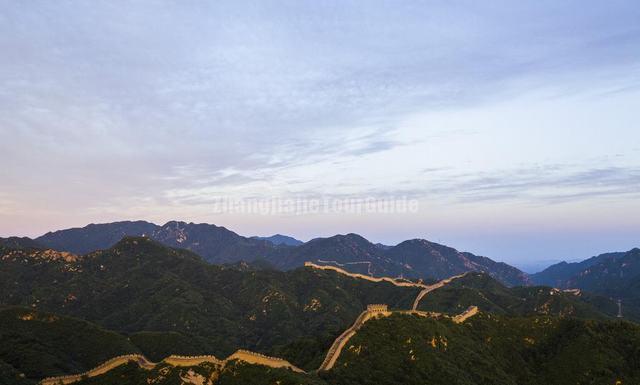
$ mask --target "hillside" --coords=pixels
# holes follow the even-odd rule
[[[568,262],[562,262],[552,265],[540,272],[530,275],[530,278],[534,284],[556,287],[565,287],[567,281],[577,274],[596,264],[609,260],[613,260],[623,255],[623,252],[615,252],[613,253],[607,253],[589,258],[580,262],[566,263]]]
[[[123,221],[103,224],[90,224],[81,228],[72,228],[48,233],[35,239],[35,241],[44,246],[56,250],[70,252],[76,254],[84,254],[99,250],[110,248],[126,236],[150,236],[159,226],[145,221]]]
[[[605,260],[595,264],[566,281],[565,285],[568,287],[573,287],[621,300],[624,308],[624,312],[633,311],[640,306],[640,249],[636,248],[625,253],[617,258]]]
[[[0,384],[12,384],[22,382],[26,384],[33,383],[47,376],[69,373],[83,372],[116,355],[138,352],[137,348],[125,337],[82,320],[24,308],[4,308],[0,312],[0,366],[6,370],[3,378],[3,370],[0,370]]]
[[[3,345],[0,351],[0,378],[27,385],[39,378],[67,373],[80,373],[108,358],[132,352],[148,357],[122,366],[123,361],[78,384],[199,384],[215,378],[217,384],[298,384],[425,383],[496,384],[553,384],[564,378],[557,373],[564,368],[575,382],[583,381],[588,367],[596,371],[588,375],[600,380],[618,378],[637,379],[638,325],[608,320],[615,316],[617,305],[608,298],[544,287],[507,287],[486,273],[469,273],[428,286],[403,280],[380,280],[332,269],[311,266],[289,271],[259,270],[241,265],[221,266],[208,264],[191,251],[168,247],[144,237],[126,237],[111,248],[80,256],[52,250],[0,248],[0,308],[0,322]],[[190,361],[176,366],[163,360],[174,354],[228,356],[242,348],[284,359],[310,374],[234,361],[233,355],[223,365]],[[457,325],[454,316],[476,304],[480,313]],[[589,367],[580,361],[571,362],[568,351],[589,352]],[[361,311],[372,303],[388,304],[393,312],[382,306],[372,306],[379,313]],[[330,357],[335,366],[319,366]],[[326,368],[315,375],[317,367]]]
[[[222,368],[208,364],[203,364],[195,366],[178,367],[167,365],[149,370],[142,369],[134,363],[124,365],[98,377],[90,378],[74,383],[76,385],[138,385],[151,383],[157,385],[213,385],[272,385],[328,385],[316,376],[295,373],[285,369],[276,369],[258,365],[254,365],[241,362],[235,362]]]
[[[381,249],[358,234],[348,234],[346,235],[337,235],[326,238],[317,238],[297,247],[291,249],[278,262],[280,267],[303,265],[307,261],[322,261],[345,268],[350,271],[378,276],[391,276],[396,275],[400,268],[399,263],[388,258]]]
[[[209,224],[199,224],[171,221],[157,228],[149,237],[169,247],[183,248],[194,252],[201,256],[209,262],[218,264],[242,261],[252,261],[258,259],[265,259],[272,263],[288,247],[284,245],[276,245],[267,240],[254,239],[241,236],[223,227]]]
[[[276,234],[268,237],[261,237],[257,236],[251,237],[252,239],[265,240],[270,242],[275,245],[298,246],[305,243],[301,241],[292,237],[280,234]]]
[[[514,267],[483,257],[461,252],[446,246],[419,239],[406,241],[394,246],[382,246],[371,242],[357,234],[338,235],[326,238],[317,238],[305,243],[299,243],[281,236],[273,238],[244,237],[223,227],[207,224],[199,224],[171,221],[162,226],[142,221],[130,222],[117,222],[105,224],[94,224],[81,228],[62,230],[46,234],[36,239],[39,244],[57,250],[83,254],[112,247],[124,236],[146,236],[167,246],[181,248],[195,252],[209,262],[219,264],[259,260],[284,271],[301,267],[307,261],[332,263],[354,272],[369,273],[379,276],[402,276],[425,279],[439,279],[469,271],[483,271],[509,285],[523,285],[529,282],[526,274]]]
[[[33,249],[42,248],[45,247],[38,242],[31,239],[27,237],[15,237],[1,238],[0,236],[0,248],[4,247],[12,249]]]
[[[562,270],[564,274],[558,274],[555,279],[556,285],[561,288],[575,288],[599,294],[616,300],[620,299],[623,305],[624,313],[633,312],[640,307],[640,249],[636,248],[627,252],[604,254],[587,260],[577,264],[567,264],[559,266],[553,266],[543,272],[543,277],[549,277],[552,273]],[[540,281],[542,276],[534,277],[534,280]]]
[[[149,383],[164,385],[185,384],[203,384],[214,379],[216,384],[239,385],[295,384],[306,385],[416,384],[451,385],[504,385],[633,384],[640,382],[640,349],[640,326],[628,322],[583,320],[542,317],[516,318],[482,314],[460,324],[445,320],[398,314],[367,322],[350,341],[333,370],[306,374],[238,362],[222,368],[205,364],[189,367],[161,366],[150,371],[141,369],[133,363],[119,367],[101,376],[80,381],[77,385],[134,385]]]
[[[564,319],[545,317],[514,318],[482,314],[461,324],[421,317],[396,315],[367,323],[350,342],[334,369],[321,376],[330,384],[350,385],[361,384],[458,384],[473,385],[478,384],[497,385],[634,384],[640,382],[640,325],[625,322]]]
[[[264,240],[245,238],[223,227],[206,224],[197,224],[171,221],[162,226],[143,221],[124,221],[104,224],[91,224],[82,228],[76,228],[51,232],[39,237],[35,241],[45,246],[56,250],[72,252],[76,254],[84,254],[112,247],[124,237],[129,236],[145,236],[171,247],[177,247],[193,251],[213,263],[226,263],[267,257],[279,249],[270,242]]]
[[[574,317],[588,319],[612,319],[616,317],[618,310],[617,303],[609,298],[585,292],[567,292],[544,286],[520,287],[509,288],[485,274],[471,273],[432,293],[420,302],[420,310],[456,313],[461,311],[472,305],[477,306],[483,311],[501,315],[516,316],[529,316],[552,315],[562,317]],[[640,311],[636,308],[629,308],[625,315],[627,319],[640,320]]]
[[[211,354],[226,356],[240,347],[284,357],[302,367],[318,366],[324,351],[338,334],[370,303],[386,303],[393,307],[409,308],[419,289],[397,287],[387,283],[373,283],[313,269],[302,269],[285,272],[244,270],[207,264],[190,251],[168,248],[146,238],[126,238],[112,248],[79,257],[70,254],[50,252],[55,256],[45,260],[38,252],[15,250],[0,256],[0,305],[18,305],[81,318],[98,324],[102,327],[122,333],[133,334],[132,339],[153,359],[176,353],[176,343],[183,354]]]
[[[499,263],[487,258],[468,253],[463,253],[449,247],[421,239],[416,239],[403,242],[394,247],[389,248],[385,253],[392,259],[399,262],[405,267],[404,273],[409,276],[430,277],[439,279],[469,271],[477,271],[484,272],[509,285],[522,285],[528,283],[527,275],[518,269],[503,263]]]

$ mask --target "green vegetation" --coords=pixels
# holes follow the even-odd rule
[[[124,337],[116,333],[108,331],[86,321],[33,310],[18,308],[7,308],[0,311],[0,364],[0,376],[25,379],[26,383],[42,379],[43,377],[84,372],[115,356],[129,353],[138,352],[137,348]],[[21,372],[24,376],[20,377]]]
[[[608,319],[616,316],[618,309],[617,304],[612,299],[587,293],[577,294],[541,286],[533,287],[520,287],[508,288],[485,274],[477,273],[469,273],[468,275],[432,292],[420,302],[419,309],[454,314],[460,313],[469,306],[474,305],[478,306],[482,311],[511,316],[546,315],[595,319]],[[627,316],[634,320],[640,319],[639,313],[628,308]]]
[[[171,331],[167,332],[158,332],[142,331],[130,335],[129,338],[133,344],[139,348],[148,359],[154,362],[158,362],[167,357],[173,354],[178,355],[205,355],[210,353],[205,346],[194,346],[193,339],[185,334]]]
[[[85,379],[76,383],[78,385],[138,385],[152,383],[156,385],[182,385],[186,383],[200,383],[207,384],[215,379],[215,385],[327,385],[315,376],[295,373],[284,369],[276,369],[259,365],[253,365],[235,361],[227,364],[223,369],[210,364],[205,364],[189,367],[174,367],[167,365],[161,366],[149,371],[140,368],[132,362],[114,369],[103,375]],[[186,382],[190,380],[194,382]]]
[[[136,385],[150,382],[161,385],[177,385],[190,380],[196,383],[201,380],[215,379],[215,384],[224,385],[302,384],[307,385],[413,384],[450,385],[511,385],[618,384],[636,384],[640,379],[640,326],[629,322],[568,319],[543,316],[521,318],[498,316],[484,313],[460,325],[447,320],[395,314],[389,317],[367,322],[349,342],[332,371],[304,374],[238,362],[231,363],[222,368],[207,364],[191,367],[160,366],[148,372],[134,364],[124,365],[101,376],[81,381],[77,385]]]
[[[400,288],[387,283],[375,283],[351,278],[335,273],[303,268],[289,272],[248,270],[210,265],[189,251],[168,248],[145,238],[127,238],[111,249],[94,253],[71,263],[61,259],[44,261],[30,256],[27,251],[19,251],[0,263],[0,304],[23,306],[81,318],[122,334],[130,335],[145,355],[156,360],[170,353],[195,354],[205,353],[225,357],[242,348],[282,357],[301,367],[309,369],[318,366],[331,343],[370,303],[386,303],[395,308],[409,308],[418,292],[418,288]]]
[[[287,272],[260,270],[248,265],[216,266],[208,264],[189,251],[169,248],[144,238],[127,238],[112,248],[79,257],[27,248],[0,250],[0,384],[32,385],[42,377],[83,372],[117,355],[138,352],[157,362],[172,354],[192,355],[211,354],[223,359],[240,347],[282,358],[308,371],[309,375],[234,361],[223,368],[208,363],[192,367],[173,367],[162,363],[152,370],[141,369],[134,363],[123,365],[101,376],[85,379],[78,384],[121,385],[203,383],[215,380],[215,384],[311,384],[492,384],[544,385],[563,384],[632,384],[640,381],[640,325],[610,320],[617,313],[617,305],[608,298],[582,293],[578,295],[544,287],[506,287],[486,274],[472,273],[430,293],[420,302],[420,309],[457,314],[471,305],[478,305],[483,312],[459,325],[448,320],[399,315],[367,322],[349,342],[332,371],[315,373],[333,340],[349,326],[368,303],[387,303],[393,309],[409,309],[420,289],[355,279],[332,272],[304,268]]]
[[[535,282],[550,283],[557,287],[566,288],[578,288],[585,291],[622,301],[623,313],[627,319],[640,319],[640,249],[635,248],[626,252],[608,253],[597,256],[578,263],[562,263],[552,266],[533,276]]]
[[[615,384],[618,380],[625,384],[634,384],[640,382],[640,326],[631,323],[610,321],[593,321],[544,317],[514,318],[481,314],[459,325],[448,321],[397,315],[367,323],[348,344],[333,370],[321,375],[328,383],[341,385],[360,384],[447,384],[492,385]]]
[[[257,238],[246,238],[220,226],[172,221],[160,226],[144,221],[126,221],[102,224],[91,224],[85,227],[68,229],[45,234],[35,240],[44,247],[81,254],[107,249],[115,245],[125,236],[146,236],[166,246],[190,250],[196,253],[209,262],[217,264],[227,264],[260,260],[275,268],[286,270],[302,267],[304,262],[329,259],[339,263],[358,262],[369,262],[343,266],[351,272],[372,273],[376,276],[404,276],[426,280],[442,279],[471,270],[484,272],[510,286],[529,283],[526,274],[514,267],[480,256],[458,251],[446,246],[420,239],[409,240],[394,246],[374,244],[357,234],[336,235],[328,238],[316,238],[302,244],[286,245],[277,245],[268,240]]]

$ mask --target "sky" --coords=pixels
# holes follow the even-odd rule
[[[582,259],[602,252],[627,250],[640,244],[640,4],[636,1],[324,1],[28,1],[0,0],[0,235],[36,236],[52,230],[118,220],[143,219],[161,224],[171,219],[220,224],[244,235],[283,233],[302,239],[356,232],[375,242],[394,244],[409,238],[423,238],[524,267],[559,259]],[[220,200],[236,202],[286,200],[411,200],[417,209],[403,212],[345,211],[251,213],[218,209]]]

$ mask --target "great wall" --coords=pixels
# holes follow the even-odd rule
[[[64,385],[73,383],[83,379],[97,376],[105,373],[121,365],[131,362],[137,363],[141,368],[150,370],[161,364],[166,364],[178,367],[188,367],[195,366],[205,363],[210,363],[220,367],[224,367],[229,362],[236,360],[252,364],[263,365],[275,368],[284,368],[301,373],[305,372],[283,359],[267,356],[262,354],[244,350],[238,350],[225,359],[221,360],[212,355],[196,356],[188,356],[172,355],[157,363],[152,362],[142,355],[138,354],[132,354],[119,356],[115,357],[88,371],[80,374],[45,378],[39,383],[42,385]]]
[[[471,306],[462,313],[453,317],[448,316],[441,313],[433,312],[427,312],[415,310],[398,310],[394,311],[388,310],[387,305],[369,305],[365,311],[360,314],[352,326],[346,330],[334,341],[318,371],[330,370],[334,365],[346,344],[368,320],[386,317],[395,314],[400,314],[415,315],[423,317],[436,318],[449,318],[456,323],[462,323],[467,319],[478,313],[479,309],[475,306]]]
[[[450,277],[431,285],[386,277],[373,277],[357,273],[352,273],[335,266],[321,265],[310,262],[305,262],[305,267],[322,270],[330,270],[357,279],[362,279],[373,282],[387,282],[397,286],[408,287],[419,287],[423,289],[419,293],[415,299],[411,310],[389,310],[386,304],[372,304],[356,318],[355,322],[338,337],[334,341],[317,371],[324,371],[329,370],[333,367],[347,343],[368,320],[385,317],[395,314],[409,314],[424,317],[439,318],[443,317],[451,319],[454,323],[461,323],[480,312],[476,306],[471,306],[461,314],[451,317],[441,313],[421,311],[417,310],[419,303],[425,295],[432,291],[442,287],[459,278],[464,277],[466,273]],[[84,373],[46,378],[40,381],[40,385],[67,385],[87,378],[101,375],[121,365],[134,362],[144,369],[151,370],[161,364],[165,364],[178,367],[186,367],[195,366],[205,363],[210,363],[222,368],[229,362],[238,360],[251,364],[263,365],[274,368],[284,368],[300,373],[306,372],[282,358],[270,357],[262,354],[240,349],[223,360],[219,359],[212,355],[196,356],[186,356],[172,355],[157,363],[153,363],[141,354],[129,354],[115,357]]]
[[[440,281],[432,285],[426,286],[418,295],[414,301],[412,308],[412,310],[417,310],[419,303],[425,295],[434,290],[442,287],[456,279],[464,277],[468,273],[464,273],[459,275],[453,276]]]
[[[348,276],[353,278],[365,280],[378,283],[381,282],[388,282],[396,286],[409,287],[418,287],[427,288],[430,286],[425,284],[421,283],[404,280],[400,280],[395,278],[385,277],[374,277],[358,273],[352,273],[345,270],[339,267],[328,265],[319,265],[312,262],[305,262],[304,265],[306,267],[310,267],[315,269],[324,270],[329,270],[334,271],[340,274]]]
[[[115,357],[84,373],[74,375],[70,375],[55,377],[44,378],[39,384],[46,385],[57,385],[62,384],[64,385],[79,381],[84,378],[97,376],[105,373],[114,368],[132,361],[138,363],[139,366],[145,368],[151,368],[156,366],[143,356],[138,354],[130,354]]]

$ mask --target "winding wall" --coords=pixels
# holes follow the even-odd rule
[[[305,262],[305,266],[322,270],[332,270],[344,275],[373,282],[388,282],[396,286],[407,287],[423,287],[414,301],[412,310],[389,311],[386,305],[369,305],[365,311],[360,314],[352,325],[336,338],[327,353],[318,371],[329,370],[334,366],[345,345],[363,324],[372,318],[385,317],[394,313],[407,314],[412,314],[425,317],[447,317],[439,313],[418,311],[417,308],[421,299],[430,292],[444,286],[454,280],[463,277],[466,273],[454,276],[440,281],[432,285],[407,281],[402,281],[387,277],[373,277],[356,273],[351,273],[336,266],[318,265],[311,262]],[[275,368],[284,368],[300,373],[306,373],[284,359],[272,357],[245,350],[238,350],[225,359],[221,360],[212,355],[198,356],[186,356],[172,355],[164,359],[161,363],[177,366],[195,366],[206,362],[221,366],[233,360],[238,360],[253,364],[263,365]],[[112,369],[132,361],[136,362],[140,367],[149,370],[154,368],[159,364],[150,362],[147,358],[139,354],[132,354],[115,357],[84,373],[79,374],[45,378],[39,384],[44,385],[67,385],[78,381],[86,377],[94,377],[105,373]],[[464,312],[452,318],[454,322],[460,323],[478,313],[478,307],[471,306]]]
[[[262,354],[244,350],[238,350],[225,359],[221,360],[212,355],[196,356],[188,356],[172,355],[166,358],[159,363],[152,363],[145,356],[137,354],[126,355],[115,357],[86,372],[79,374],[45,378],[39,383],[42,385],[64,385],[73,383],[81,380],[87,377],[94,377],[105,373],[119,366],[132,361],[137,363],[141,368],[150,370],[162,363],[168,364],[174,366],[196,366],[206,362],[219,366],[224,366],[229,362],[235,360],[277,368],[284,368],[301,373],[305,372],[283,359],[267,356]]]
[[[345,270],[336,266],[326,265],[319,265],[312,262],[305,262],[305,267],[310,267],[321,270],[329,270],[337,272],[344,275],[359,279],[362,279],[373,282],[388,282],[396,286],[409,287],[418,287],[427,288],[428,285],[420,283],[401,280],[396,279],[388,277],[374,277],[358,273],[352,273]]]
[[[463,277],[469,273],[464,273],[459,275],[453,276],[440,281],[432,285],[427,286],[419,293],[414,302],[412,308],[413,310],[417,310],[419,303],[424,296],[430,292],[437,289],[442,287],[454,280]]]
[[[39,382],[43,385],[52,385],[69,384],[80,380],[85,377],[94,377],[105,373],[119,366],[132,361],[136,362],[141,367],[147,369],[153,368],[156,364],[152,363],[142,355],[136,354],[132,354],[128,355],[124,355],[115,357],[86,372],[80,374],[46,378]]]
[[[410,311],[387,311],[386,305],[382,308],[375,308],[379,305],[370,305],[366,311],[360,314],[352,326],[346,330],[334,341],[318,371],[329,370],[334,366],[343,349],[348,341],[365,322],[374,317],[385,317],[391,315],[392,313],[413,314],[426,317],[441,317],[443,314],[430,312],[422,312],[417,310],[420,300],[427,294],[432,291],[442,287],[459,278],[463,277],[468,273],[465,273],[444,279],[432,285],[426,285],[419,283],[415,283],[400,281],[390,278],[385,277],[379,278],[370,277],[359,274],[346,272],[345,270],[332,266],[321,266],[306,261],[305,266],[327,270],[333,270],[352,277],[365,279],[376,282],[386,281],[399,286],[417,286],[423,288],[417,296]],[[477,307],[473,306],[460,315],[453,317],[453,322],[460,323],[479,312]]]

